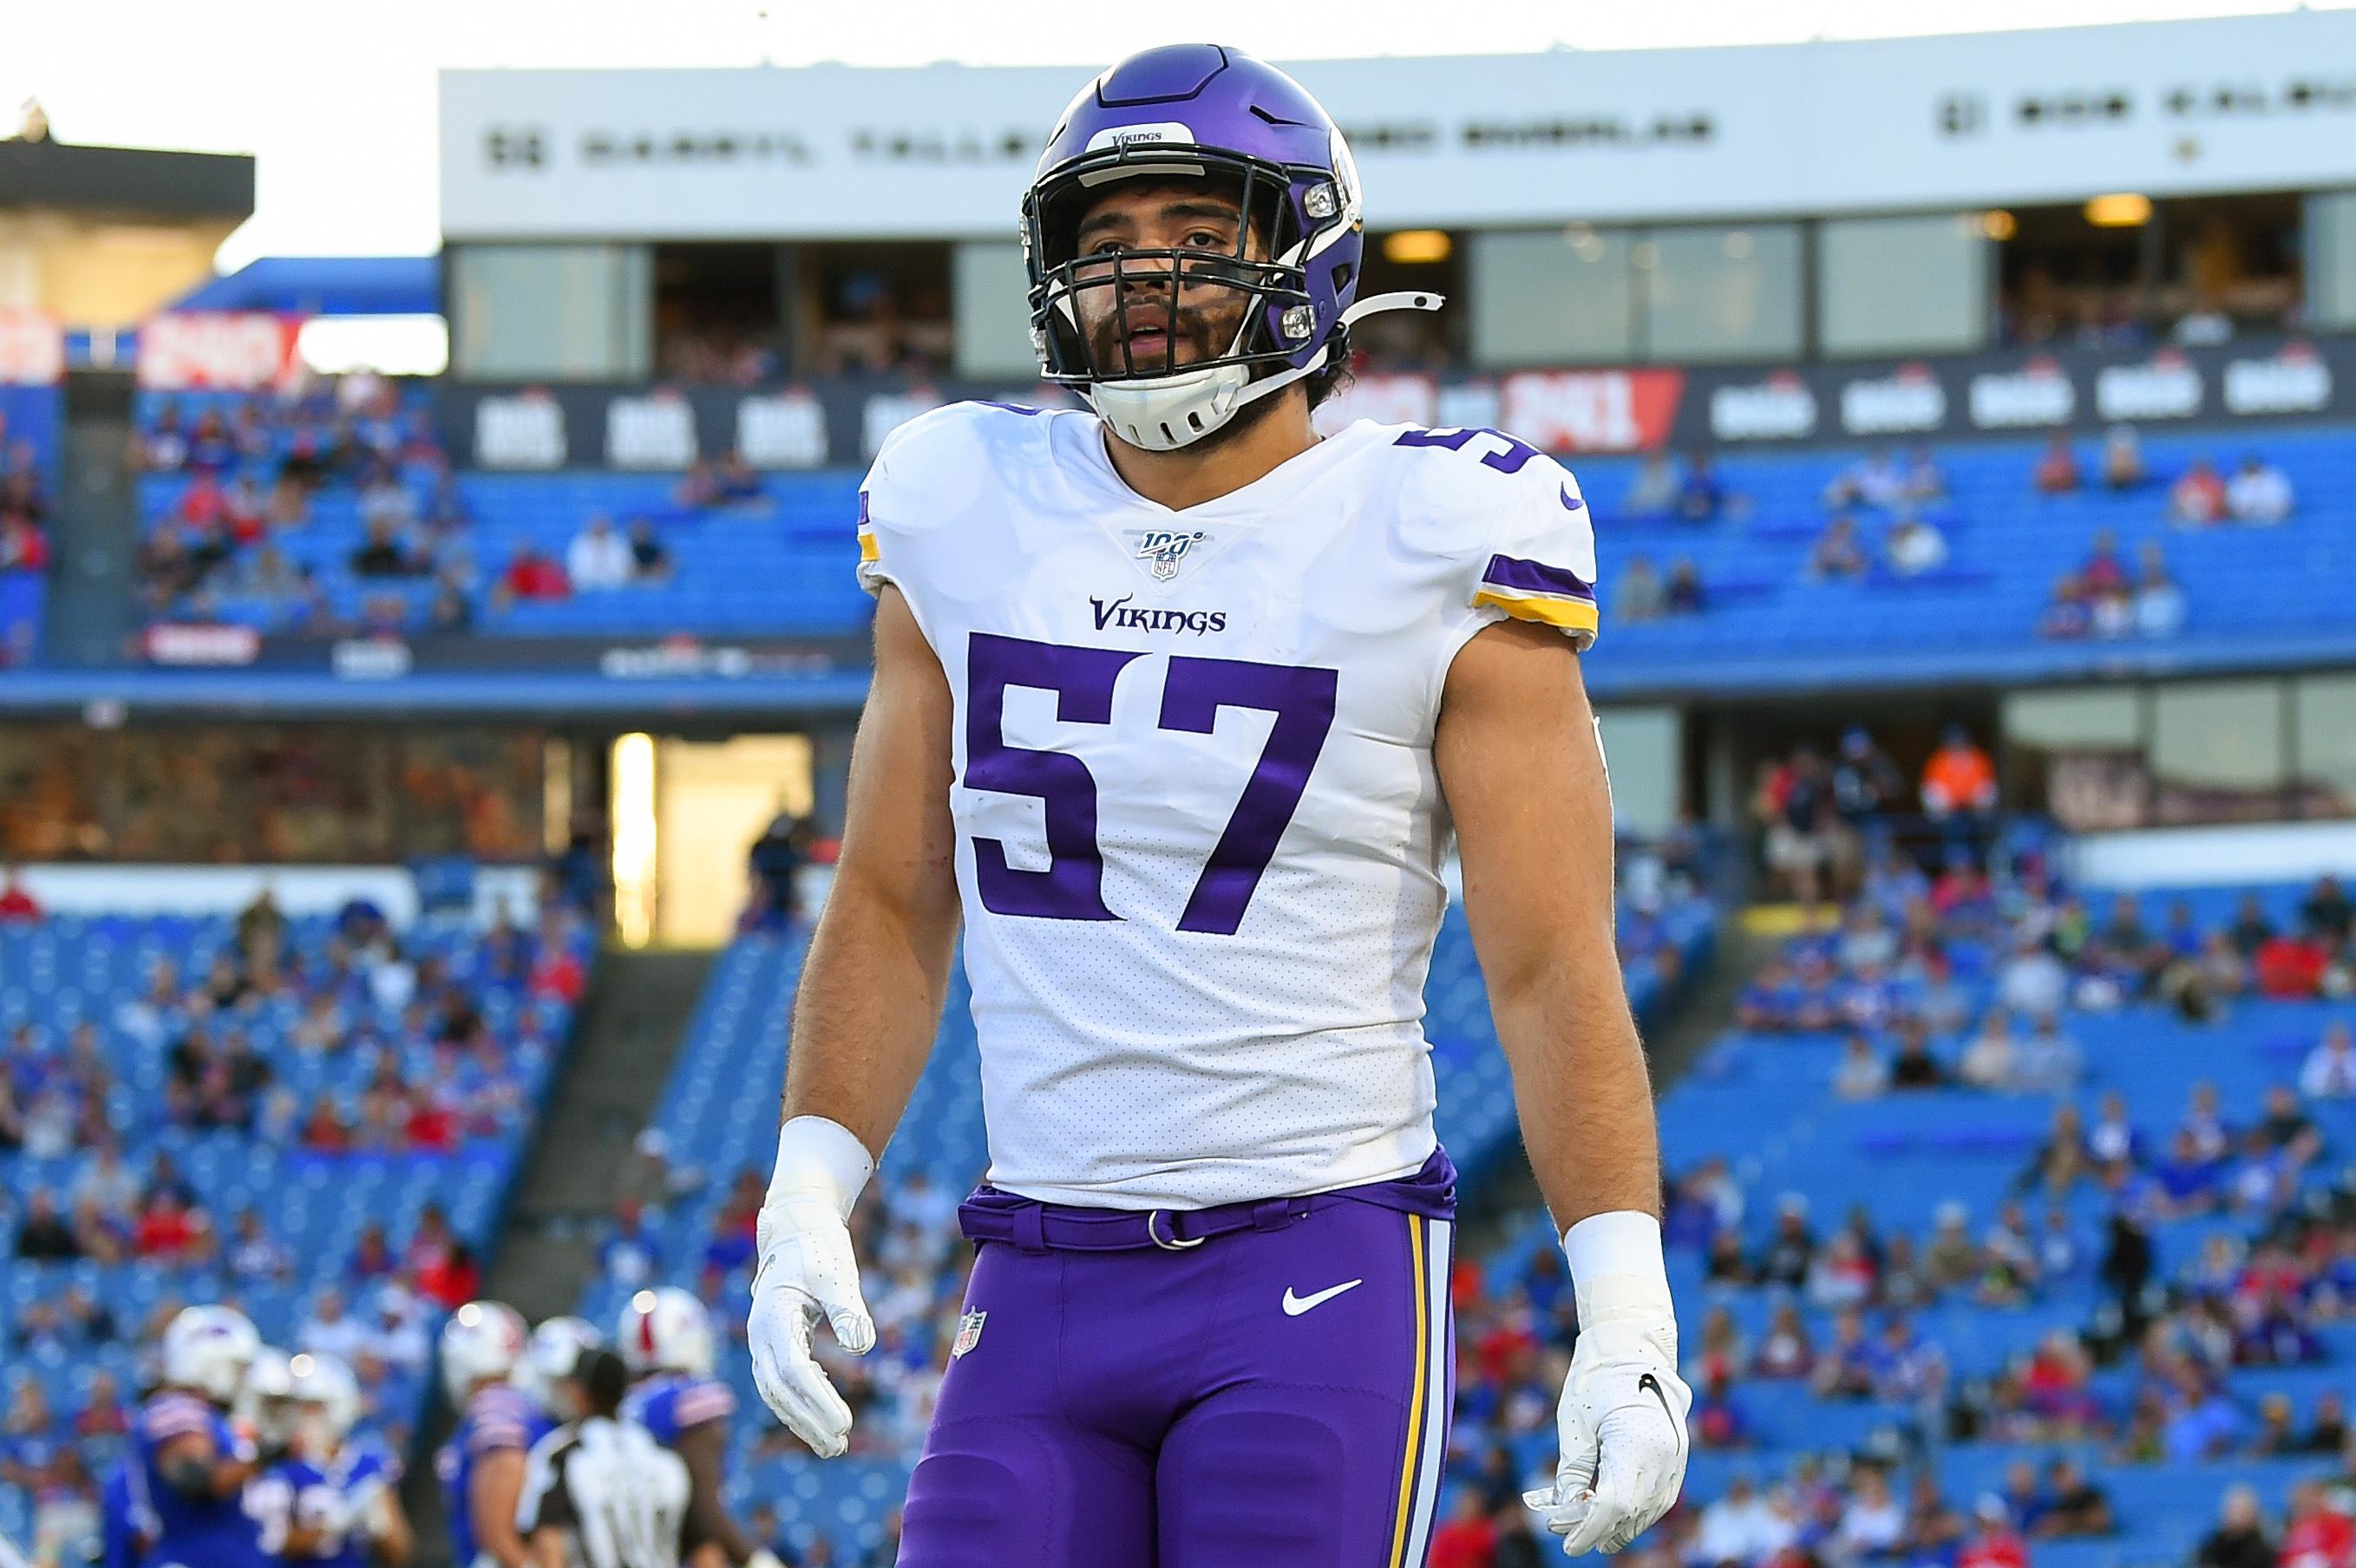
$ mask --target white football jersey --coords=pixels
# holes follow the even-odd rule
[[[1093,414],[964,402],[911,421],[886,440],[861,491],[861,581],[896,584],[945,670],[955,699],[951,803],[993,1184],[1039,1200],[1109,1207],[1184,1209],[1324,1190],[1412,1174],[1434,1150],[1434,1090],[1420,995],[1445,899],[1439,869],[1450,829],[1431,752],[1443,682],[1455,653],[1481,627],[1511,615],[1559,627],[1583,648],[1596,629],[1593,536],[1575,484],[1553,459],[1495,432],[1355,424],[1232,495],[1178,512],[1138,496],[1118,476]]]

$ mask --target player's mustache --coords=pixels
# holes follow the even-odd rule
[[[1116,310],[1097,325],[1090,342],[1095,363],[1106,372],[1119,371],[1124,365],[1122,339],[1127,333],[1151,326],[1163,327],[1170,338],[1166,347],[1139,354],[1136,368],[1142,370],[1177,363],[1175,356],[1181,341],[1193,346],[1197,358],[1209,357],[1212,325],[1199,309],[1183,309],[1173,315],[1159,304],[1153,307]]]

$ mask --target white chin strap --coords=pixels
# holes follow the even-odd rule
[[[1225,365],[1155,378],[1094,383],[1084,395],[1099,418],[1121,441],[1142,450],[1161,452],[1183,447],[1222,428],[1241,408],[1324,368],[1330,349],[1323,347],[1307,362],[1258,380],[1251,379],[1248,366]],[[1377,313],[1403,309],[1438,311],[1445,296],[1426,290],[1383,293],[1355,303],[1340,318],[1344,328]]]

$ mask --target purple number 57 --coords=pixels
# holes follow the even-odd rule
[[[1103,901],[1096,780],[1083,760],[1066,753],[1010,746],[1002,737],[1004,694],[1010,685],[1055,691],[1063,722],[1109,723],[1114,688],[1136,653],[1043,643],[975,632],[968,645],[967,787],[1037,797],[1042,801],[1051,864],[1043,871],[1010,868],[1000,839],[975,838],[977,891],[985,908],[1002,915],[1078,920],[1118,919]],[[1233,935],[1304,793],[1336,714],[1337,670],[1181,656],[1170,658],[1157,728],[1212,734],[1220,708],[1256,709],[1275,715],[1262,753],[1187,901],[1178,930]]]

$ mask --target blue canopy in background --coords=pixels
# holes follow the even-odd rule
[[[211,279],[175,303],[174,309],[184,311],[266,311],[307,315],[404,315],[441,314],[439,256],[411,257],[268,257],[256,260],[235,272]]]

